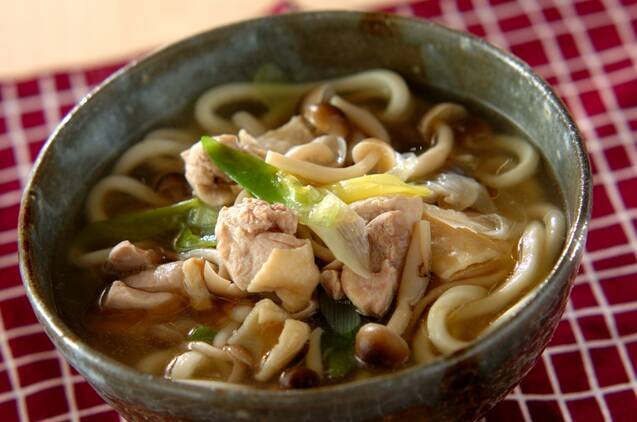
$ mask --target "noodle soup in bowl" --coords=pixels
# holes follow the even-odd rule
[[[21,269],[30,300],[48,334],[65,357],[118,412],[132,420],[144,418],[198,420],[367,420],[389,416],[469,420],[481,416],[518,384],[546,346],[563,311],[582,251],[590,209],[590,168],[577,130],[559,98],[524,63],[476,38],[423,21],[378,14],[323,12],[268,17],[213,30],[170,46],[124,68],[91,93],[60,125],[45,146],[24,196],[20,220]]]

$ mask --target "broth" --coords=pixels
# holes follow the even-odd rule
[[[189,149],[203,135],[237,130],[216,130],[196,115],[206,94],[184,116],[177,117],[178,130],[153,132],[135,145],[146,142],[153,147],[116,163],[114,173],[137,181],[143,188],[129,189],[115,183],[94,188],[87,201],[87,222],[58,262],[55,298],[63,317],[90,346],[136,369],[183,382],[222,380],[271,389],[314,387],[350,381],[433,361],[465,347],[515,314],[516,306],[551,271],[566,231],[557,184],[539,155],[514,126],[495,113],[467,103],[448,102],[450,98],[412,85],[404,121],[388,116],[393,81],[379,94],[377,86],[339,79],[320,86],[279,86],[276,94],[259,101],[239,99],[209,106],[209,112],[224,125],[248,128],[244,139],[257,144],[241,144],[242,137],[231,139],[234,150],[260,155],[264,145],[293,144],[293,153],[310,144],[300,139],[298,127],[279,133],[276,142],[266,139],[299,112],[311,137],[330,136],[316,151],[331,150],[334,162],[326,163],[316,154],[271,154],[265,160],[279,169],[278,178],[293,187],[307,185],[314,196],[355,195],[359,202],[343,199],[339,206],[363,216],[364,201],[392,201],[396,194],[386,195],[387,183],[402,190],[405,201],[423,207],[412,226],[407,225],[408,212],[402,207],[383,209],[363,224],[365,245],[372,253],[368,275],[356,272],[357,252],[330,250],[333,239],[324,239],[302,201],[282,209],[254,200],[233,201],[242,188],[216,172],[200,186],[186,166],[186,181],[180,151]],[[238,276],[260,258],[252,256],[266,237],[281,247],[271,249],[248,283],[264,277],[263,285],[283,282],[260,271],[276,253],[299,253],[307,244],[314,256],[306,271],[299,271],[290,260],[290,272],[297,271],[297,279],[314,285],[309,294],[295,285],[246,292]],[[361,167],[352,144],[368,141],[370,150],[388,148],[381,142],[368,139],[388,136],[396,153],[389,180],[357,179],[356,190],[333,183],[316,182],[345,169]],[[160,232],[153,225],[169,224],[165,220],[137,218],[135,225],[125,225],[116,217],[187,200],[189,189],[208,195],[177,217],[180,223]],[[137,268],[117,268],[112,247],[121,240],[132,240],[136,249],[123,259],[149,259]],[[160,288],[157,276],[149,275],[157,268],[174,261],[183,261],[176,276],[184,286]],[[251,211],[254,224],[257,206],[273,218],[266,231],[253,235],[236,222]],[[452,148],[434,168],[414,177],[418,169],[435,161],[449,138]],[[271,99],[296,103],[293,113],[281,114]],[[247,256],[235,256],[237,236],[247,236]],[[288,325],[304,341],[286,349]],[[347,147],[344,163],[338,163],[338,141],[339,135]],[[292,355],[275,363],[278,342]],[[228,238],[220,237],[220,221],[227,217]],[[225,212],[216,201],[221,192],[228,197]],[[327,122],[317,120],[317,106],[328,115]],[[289,231],[283,218],[300,218]],[[243,188],[264,199],[255,189],[250,180]],[[216,240],[208,218],[216,214]],[[156,285],[139,284],[142,272]],[[120,232],[122,227],[135,228],[131,238]],[[90,238],[86,233],[109,233],[105,238]],[[374,83],[392,73],[379,70]],[[385,173],[374,168],[356,176]],[[350,77],[366,81],[368,72]],[[380,298],[389,304],[383,309],[375,300]],[[227,152],[223,144],[215,143],[217,151]],[[324,258],[331,253],[341,265]],[[338,132],[340,123],[347,127],[347,133]],[[334,275],[336,285],[329,284],[328,275]],[[268,364],[277,368],[267,377]],[[361,194],[366,189],[382,195]],[[393,288],[380,289],[391,280]],[[260,134],[261,125],[270,132]],[[310,159],[315,166],[304,167]]]

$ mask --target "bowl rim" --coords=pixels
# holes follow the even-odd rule
[[[231,405],[245,406],[252,400],[268,400],[272,407],[282,403],[296,403],[301,397],[307,402],[347,394],[377,394],[382,386],[390,381],[410,382],[437,373],[443,372],[462,361],[479,355],[514,332],[516,323],[541,309],[542,302],[564,283],[569,283],[568,276],[582,253],[591,213],[591,174],[589,160],[580,134],[569,111],[548,83],[519,58],[471,34],[454,30],[428,20],[382,13],[326,10],[259,17],[209,29],[161,47],[133,60],[112,74],[85,95],[61,121],[48,138],[33,165],[29,179],[23,191],[18,222],[18,244],[20,272],[27,296],[38,319],[57,348],[61,350],[67,360],[71,357],[83,362],[92,373],[104,374],[143,389],[149,388],[176,396],[211,402],[221,400]],[[211,380],[209,387],[174,382],[161,377],[145,374],[114,359],[91,347],[75,334],[55,311],[55,304],[47,305],[43,293],[37,284],[38,277],[31,259],[31,246],[29,228],[30,211],[35,200],[32,191],[40,178],[43,164],[49,157],[51,147],[65,127],[72,123],[79,110],[86,106],[123,75],[148,63],[162,55],[178,50],[191,41],[206,37],[213,33],[239,29],[244,26],[267,20],[274,22],[305,17],[321,20],[359,18],[369,16],[402,26],[426,26],[447,36],[467,39],[528,78],[557,112],[555,118],[561,120],[568,129],[568,140],[574,148],[574,155],[580,169],[577,202],[572,206],[577,207],[575,217],[568,227],[565,245],[551,271],[538,286],[527,304],[510,320],[487,333],[465,349],[428,364],[417,365],[367,379],[320,387],[315,389],[274,391]],[[222,391],[230,394],[217,395],[210,393]]]

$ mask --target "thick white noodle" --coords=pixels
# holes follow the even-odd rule
[[[343,138],[333,135],[326,135],[317,138],[309,143],[295,146],[286,152],[284,156],[313,163],[319,165],[331,167],[343,167],[347,153],[347,143]]]
[[[478,141],[474,145],[481,149],[487,148],[498,150],[505,150],[516,156],[517,162],[515,167],[499,174],[493,174],[477,171],[476,176],[481,182],[490,187],[495,188],[505,188],[513,186],[522,182],[530,178],[536,171],[539,161],[539,156],[536,150],[529,142],[513,136],[497,135],[480,146]]]
[[[308,181],[318,184],[327,184],[364,175],[374,168],[380,159],[381,155],[375,152],[369,153],[360,161],[350,166],[342,168],[336,168],[319,165],[309,162],[289,157],[283,155],[272,151],[268,151],[265,161],[279,169],[300,177]]]
[[[499,287],[488,296],[482,299],[466,305],[453,316],[458,320],[466,320],[500,312],[510,305],[524,293],[538,278],[543,268],[543,250],[545,246],[545,231],[541,223],[534,221],[528,224],[519,242],[519,255],[517,264],[511,276]]]
[[[338,96],[335,96],[330,99],[330,104],[343,112],[349,120],[353,123],[363,132],[368,136],[376,138],[388,143],[392,142],[390,136],[383,124],[369,111],[361,107],[351,103]]]
[[[425,296],[413,307],[413,315],[408,327],[412,327],[419,321],[422,314],[428,306],[442,295],[446,291],[454,287],[469,285],[481,286],[482,287],[489,288],[504,280],[507,274],[506,270],[501,270],[485,275],[468,278],[457,281],[447,282],[429,290]]]
[[[218,266],[221,264],[221,258],[217,249],[213,248],[201,248],[197,249],[193,249],[185,252],[180,252],[177,257],[181,260],[185,260],[191,258],[201,258],[214,263]]]
[[[447,124],[440,124],[437,128],[435,134],[436,144],[418,156],[417,162],[408,178],[409,181],[421,179],[426,176],[440,169],[443,165],[453,150],[454,142],[454,135],[452,130]]]
[[[238,111],[232,115],[232,122],[240,129],[244,129],[251,135],[255,137],[261,136],[263,134],[267,131],[267,128],[254,116],[250,113],[246,111]]]
[[[108,215],[104,209],[104,198],[110,192],[115,191],[128,194],[139,200],[154,206],[162,206],[167,204],[168,200],[162,196],[156,193],[150,188],[138,180],[131,177],[120,175],[110,175],[100,180],[92,189],[88,196],[86,204],[86,209],[89,221],[94,222],[107,219]]]
[[[411,111],[412,103],[410,90],[404,80],[398,73],[383,69],[375,69],[344,77],[328,81],[335,92],[339,93],[358,92],[363,91],[369,94],[375,94],[376,97],[387,100],[386,106],[380,113],[381,119],[392,122],[408,120]]]
[[[304,93],[316,86],[328,83],[336,93],[351,93],[363,91],[371,97],[380,98],[387,100],[386,106],[380,113],[381,119],[388,121],[403,121],[408,119],[412,106],[410,90],[401,76],[393,71],[379,69],[362,72],[354,75],[324,81],[319,81],[301,84],[273,84],[231,83],[211,88],[198,98],[195,104],[195,119],[204,129],[214,135],[225,133],[235,133],[239,129],[237,124],[219,115],[218,111],[223,105],[245,102],[251,102],[265,105],[265,98],[269,92],[279,97],[299,97]],[[269,110],[264,116],[259,119],[262,124],[267,127],[272,120],[273,110]]]
[[[448,317],[450,313],[467,303],[484,298],[487,294],[487,290],[479,286],[464,285],[451,288],[441,295],[432,305],[426,318],[429,337],[435,348],[444,354],[449,354],[466,347],[470,343],[455,337],[448,331]]]
[[[134,145],[125,151],[123,155],[119,158],[112,171],[113,174],[125,175],[129,173],[138,166],[157,156],[171,156],[175,158],[179,158],[179,154],[187,148],[182,142],[164,139],[146,139]]]

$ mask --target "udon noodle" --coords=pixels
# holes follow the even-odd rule
[[[501,131],[456,102],[433,102],[414,94],[400,75],[388,70],[372,70],[345,77],[300,84],[268,83],[233,83],[215,87],[202,94],[194,103],[194,124],[154,130],[121,154],[113,166],[90,190],[85,205],[87,223],[74,240],[67,258],[83,275],[68,284],[98,280],[99,299],[94,294],[81,322],[85,338],[96,347],[138,369],[176,381],[205,386],[214,381],[249,384],[266,388],[307,388],[336,383],[436,360],[466,348],[520,311],[558,258],[567,228],[535,146],[523,138]]]

